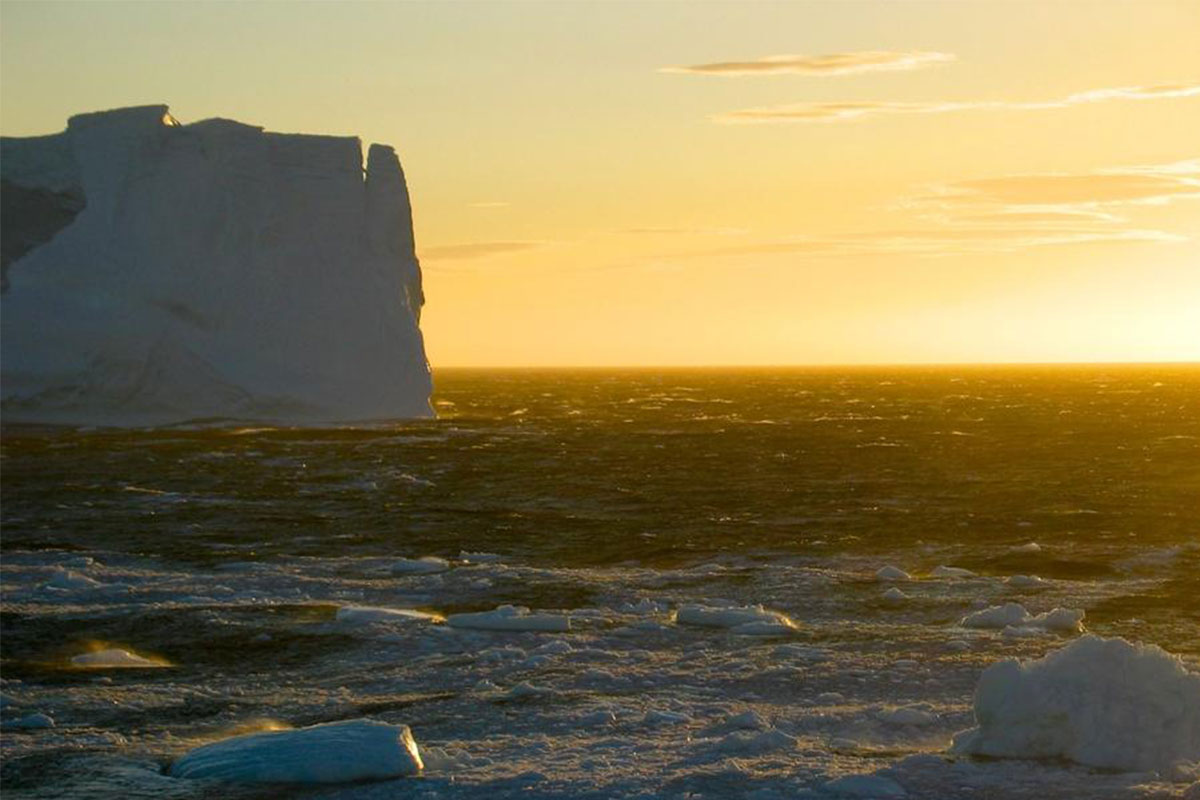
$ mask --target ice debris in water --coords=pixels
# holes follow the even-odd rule
[[[447,559],[431,556],[426,556],[415,559],[401,558],[392,564],[391,571],[393,575],[433,574],[447,571],[451,567]]]
[[[823,787],[826,791],[838,796],[861,798],[869,798],[876,800],[883,798],[903,798],[907,796],[905,789],[897,782],[889,778],[881,776],[868,774],[859,774],[846,776],[827,782]]]
[[[1031,541],[1025,544],[1013,547],[1013,552],[1024,553],[1040,553],[1042,550],[1042,546],[1036,542]]]
[[[493,611],[455,614],[448,616],[446,621],[449,626],[455,628],[501,631],[565,632],[570,630],[570,620],[568,616],[556,614],[533,613],[525,606],[501,605]]]
[[[71,664],[77,667],[93,669],[128,668],[160,668],[170,666],[167,662],[141,656],[124,649],[116,648],[108,648],[71,657]]]
[[[1006,585],[1018,588],[1038,588],[1045,587],[1049,582],[1035,575],[1013,575],[1006,580]]]
[[[937,567],[930,573],[932,577],[945,578],[966,578],[975,577],[976,573],[967,569],[942,565]]]
[[[502,556],[494,553],[461,551],[459,555],[459,559],[469,564],[475,564],[496,563],[502,560]]]
[[[762,605],[746,606],[725,606],[713,607],[698,605],[684,605],[676,612],[676,622],[680,624],[729,629],[733,634],[771,636],[789,634],[795,631],[795,623],[783,613],[766,609]]]
[[[43,587],[49,589],[63,591],[70,591],[91,589],[103,586],[100,582],[87,576],[78,574],[69,570],[58,570]]]
[[[1082,620],[1086,613],[1079,609],[1057,608],[1039,615],[1033,615],[1020,603],[1008,603],[1002,606],[992,606],[968,615],[959,622],[962,627],[973,628],[1002,629],[1011,627],[1060,631],[1065,632],[1077,632],[1082,630]]]
[[[41,713],[33,713],[9,722],[4,723],[4,729],[26,729],[26,730],[50,728],[55,726],[54,720],[48,715]]]
[[[885,601],[892,602],[901,602],[909,599],[909,596],[897,587],[892,587],[883,593],[882,597]]]
[[[441,622],[445,619],[439,614],[406,608],[391,608],[368,606],[345,606],[338,609],[335,617],[336,621],[351,624],[365,624],[381,622],[427,621],[432,622]]]
[[[424,768],[418,747],[407,725],[392,725],[365,719],[357,719],[292,730],[264,732],[230,738],[193,749],[172,764],[168,773],[171,777],[221,780],[231,782],[258,783],[329,784],[365,780],[394,778],[418,773]]]
[[[912,579],[911,575],[905,571],[893,565],[888,565],[879,569],[875,574],[876,581],[908,581]]]
[[[1021,662],[1011,659],[993,664],[982,674],[975,693],[974,708],[978,726],[956,735],[951,749],[957,753],[1016,758],[1060,758],[1097,768],[1127,771],[1156,771],[1166,776],[1184,773],[1186,765],[1200,763],[1200,675],[1188,672],[1180,658],[1154,646],[1088,635],[1037,660]]]

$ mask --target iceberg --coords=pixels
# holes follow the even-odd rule
[[[405,175],[392,147],[372,143],[364,166],[362,142],[354,137],[283,134],[224,118],[180,125],[162,104],[76,115],[58,135],[0,139],[3,211],[2,406],[6,421],[129,426],[169,424],[198,419],[224,418],[312,424],[431,416],[431,379],[418,320],[424,299]]]
[[[333,784],[367,780],[382,780],[418,774],[424,767],[417,745],[407,725],[392,725],[365,719],[357,719],[292,730],[266,732],[234,737],[198,747],[188,752],[170,766],[168,774],[175,778],[208,779],[239,783]]]
[[[956,753],[1011,758],[1061,758],[1092,767],[1121,771],[1155,771],[1169,777],[1200,761],[1200,675],[1187,671],[1181,659],[1153,646],[1133,644],[1123,639],[1107,639],[1088,635],[1035,661],[1004,660],[985,669],[975,691],[974,708],[978,726],[956,735],[951,749]]]

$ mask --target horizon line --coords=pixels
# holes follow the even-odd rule
[[[772,369],[888,369],[954,367],[1187,367],[1200,368],[1200,359],[1193,360],[1133,361],[986,361],[873,362],[750,363],[746,364],[597,364],[585,365],[559,364],[506,364],[488,365],[454,364],[438,366],[430,365],[431,371],[456,369],[471,370],[636,370],[661,369],[665,370]]]

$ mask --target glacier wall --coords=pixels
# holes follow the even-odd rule
[[[317,424],[431,416],[431,380],[419,324],[423,296],[405,177],[393,148],[372,144],[365,165],[358,138],[273,133],[231,120],[212,119],[181,126],[163,104],[78,115],[57,135],[0,140],[4,293],[0,297],[0,389],[4,421],[115,425],[157,425],[209,417]]]

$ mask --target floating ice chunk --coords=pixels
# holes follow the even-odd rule
[[[882,582],[891,581],[908,581],[912,579],[911,575],[905,571],[893,565],[888,565],[879,569],[875,574],[875,579]]]
[[[834,705],[844,703],[846,699],[842,693],[836,692],[825,692],[818,695],[815,699],[818,704],[825,705]]]
[[[433,574],[447,571],[450,567],[449,562],[445,559],[433,556],[426,556],[415,559],[401,558],[392,564],[391,571],[393,575],[408,575]]]
[[[474,564],[495,563],[502,560],[502,556],[494,553],[461,551],[459,555],[459,559],[469,564]]]
[[[556,639],[534,648],[533,652],[540,655],[561,655],[572,652],[574,648],[566,641],[561,639]]]
[[[1029,614],[1023,605],[1016,603],[1008,603],[1002,606],[992,606],[968,615],[959,622],[962,627],[975,628],[992,628],[999,629],[1009,626],[1016,626],[1022,624],[1029,618]]]
[[[385,779],[416,774],[423,769],[422,759],[408,726],[359,719],[292,730],[259,733],[227,739],[193,749],[172,764],[168,772],[172,777],[221,780],[233,782],[265,783],[326,784]]]
[[[1039,615],[1032,615],[1020,603],[1008,603],[1002,606],[992,606],[968,615],[961,620],[960,625],[964,627],[997,629],[1014,628],[1035,628],[1063,632],[1078,632],[1082,630],[1082,621],[1086,613],[1080,609],[1057,608]]]
[[[787,616],[779,612],[766,609],[761,605],[712,607],[700,605],[684,605],[676,612],[676,622],[681,624],[732,629],[741,629],[734,632],[752,635],[777,635],[781,628],[794,629],[795,625]],[[776,627],[746,627],[763,624]]]
[[[768,722],[760,713],[751,709],[731,717],[724,722],[724,727],[745,730],[767,730],[770,726]]]
[[[44,583],[44,588],[61,591],[74,591],[98,588],[104,585],[88,576],[78,574],[69,570],[57,570],[48,582]]]
[[[136,654],[124,649],[113,648],[73,656],[70,661],[73,666],[92,669],[131,668],[155,668],[170,667],[169,663],[163,660],[149,658]]]
[[[1180,659],[1159,648],[1088,635],[1037,660],[1022,662],[1010,659],[992,665],[982,674],[975,693],[975,714],[978,726],[954,737],[953,752],[1012,758],[1062,758],[1097,768],[1131,771],[1177,772],[1180,762],[1200,762],[1200,675],[1188,672]]]
[[[29,730],[50,728],[55,726],[55,722],[50,716],[43,713],[34,713],[9,722],[4,723],[4,729],[16,729]]]
[[[611,710],[598,710],[582,716],[578,720],[578,725],[582,727],[595,727],[606,726],[616,724],[617,720],[616,716]]]
[[[829,651],[822,648],[798,644],[784,644],[774,648],[772,655],[776,658],[793,658],[807,661],[820,662],[829,660],[831,656]]]
[[[752,622],[736,626],[730,629],[730,632],[736,635],[753,636],[784,636],[796,633],[796,627],[791,620],[770,622],[766,621]]]
[[[452,614],[445,620],[449,626],[455,628],[500,631],[523,631],[566,632],[570,630],[569,616],[553,614],[533,614],[528,608],[520,606],[502,605],[492,611],[484,612]]]
[[[665,612],[667,609],[667,604],[660,602],[651,600],[648,598],[641,598],[635,603],[625,603],[619,606],[617,610],[622,613],[629,614],[652,614]]]
[[[367,606],[345,606],[338,609],[335,617],[336,621],[348,624],[364,624],[384,622],[424,621],[435,622],[443,622],[445,618],[438,614],[405,608],[391,608]]]
[[[902,602],[908,600],[910,597],[897,587],[892,587],[882,594],[882,599],[888,602],[895,603]]]
[[[1043,549],[1041,545],[1032,541],[1025,544],[1013,547],[1011,551],[1019,553],[1040,553]]]
[[[879,800],[885,798],[902,798],[907,797],[907,792],[900,784],[889,778],[882,776],[867,774],[845,776],[828,782],[822,787],[828,792],[841,796]]]
[[[1048,585],[1049,582],[1035,575],[1013,575],[1004,582],[1009,586],[1020,588],[1042,588]]]
[[[736,731],[729,734],[716,743],[714,750],[721,753],[733,753],[741,755],[761,755],[782,750],[794,749],[797,745],[797,741],[794,737],[774,728],[757,733],[752,733]]]
[[[958,652],[966,651],[970,649],[970,645],[966,640],[959,639],[949,641],[946,645],[947,649]]]
[[[95,560],[88,556],[76,556],[65,560],[61,562],[63,567],[71,569],[85,569],[91,567],[96,566]]]
[[[878,710],[875,714],[876,718],[885,723],[895,725],[918,726],[926,726],[937,722],[938,716],[919,705]]]
[[[521,682],[509,690],[505,695],[508,700],[525,700],[542,698],[550,696],[557,695],[556,691],[548,687],[538,686],[528,682]]]
[[[946,578],[966,578],[975,577],[976,573],[967,569],[942,565],[935,568],[931,573],[931,577]]]
[[[661,710],[653,710],[646,712],[643,718],[643,724],[648,725],[671,725],[687,723],[691,721],[691,717],[684,713]]]

